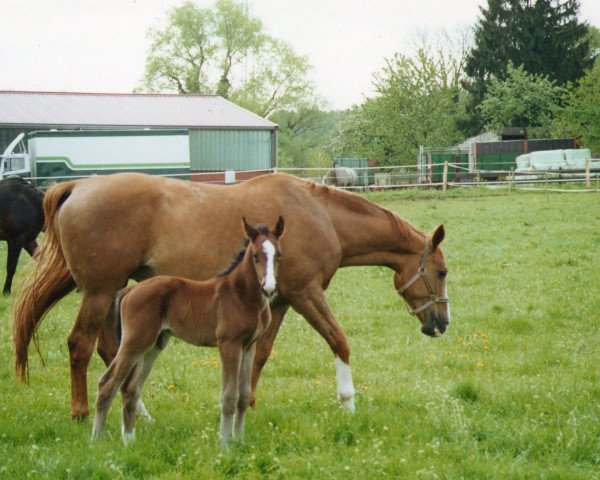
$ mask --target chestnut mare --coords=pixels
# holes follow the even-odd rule
[[[116,336],[106,319],[115,294],[132,278],[138,281],[160,273],[200,280],[213,277],[237,249],[242,233],[240,224],[232,219],[245,217],[250,223],[266,222],[273,225],[280,214],[286,219],[286,232],[281,245],[286,254],[281,264],[277,295],[271,301],[272,322],[257,344],[252,376],[250,404],[254,403],[257,383],[283,319],[290,306],[305,318],[326,341],[334,353],[338,398],[347,409],[354,410],[354,389],[349,361],[350,351],[346,337],[327,304],[324,292],[339,267],[381,265],[393,269],[395,289],[400,289],[420,271],[419,277],[400,294],[414,311],[437,297],[445,297],[445,258],[439,246],[445,235],[441,225],[431,234],[424,233],[396,215],[359,195],[280,173],[261,176],[240,184],[223,186],[203,184],[131,173],[124,173],[65,182],[51,187],[45,196],[46,235],[38,253],[35,274],[21,291],[13,311],[17,376],[24,380],[28,377],[28,347],[43,316],[60,299],[77,287],[82,293],[80,310],[68,340],[71,374],[71,414],[75,419],[88,416],[87,369],[97,338],[99,354],[108,366],[117,352]],[[434,301],[416,313],[426,334],[438,335],[444,332],[449,321],[448,303]]]
[[[122,339],[117,354],[99,383],[92,437],[96,439],[103,433],[109,408],[120,387],[123,401],[122,417],[122,438],[125,445],[134,439],[135,414],[143,385],[157,357],[172,335],[197,346],[218,346],[222,365],[221,411],[220,440],[225,445],[233,434],[240,439],[243,435],[245,415],[250,393],[250,378],[257,340],[270,324],[269,298],[275,291],[280,254],[279,241],[284,229],[284,219],[280,217],[272,233],[265,225],[249,226],[244,219],[243,228],[249,241],[232,262],[229,268],[216,278],[205,281],[197,281],[168,276],[158,276],[126,288],[117,294],[114,307],[116,320],[121,323]]]

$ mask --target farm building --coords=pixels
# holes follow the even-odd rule
[[[172,129],[187,130],[189,138],[189,159],[192,172],[223,172],[229,170],[261,170],[275,168],[277,160],[277,125],[219,96],[213,95],[71,93],[0,91],[0,154],[19,133],[54,130],[119,130]]]
[[[507,140],[493,134],[484,134],[468,140],[454,147],[436,148],[421,148],[418,155],[418,163],[424,181],[440,182],[442,178],[443,166],[445,161],[449,162],[448,179],[454,181],[472,178],[475,172],[479,172],[480,177],[494,179],[517,168],[516,159],[520,154],[549,150],[578,148],[576,142],[573,138],[561,139],[513,139]]]

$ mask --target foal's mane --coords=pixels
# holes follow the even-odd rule
[[[327,185],[309,181],[305,181],[304,186],[314,196],[320,198],[327,204],[332,202],[345,207],[356,213],[372,216],[382,215],[386,216],[393,229],[397,231],[398,235],[408,239],[414,238],[415,236],[424,237],[426,234],[393,212],[360,195]]]
[[[217,277],[223,277],[229,274],[234,271],[237,266],[241,263],[245,255],[247,249],[250,243],[250,239],[245,238],[242,245],[238,251],[234,254],[228,266],[217,274]],[[268,234],[269,230],[267,226],[263,224],[259,224],[254,227],[260,234]]]

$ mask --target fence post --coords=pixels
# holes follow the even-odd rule
[[[590,180],[590,159],[586,159],[585,164],[585,187],[586,189],[590,189],[591,185]]]
[[[368,192],[369,190],[369,177],[368,173],[369,173],[368,167],[366,167],[363,171],[364,177],[364,181],[365,191]]]
[[[447,189],[448,168],[448,161],[446,161],[444,162],[443,173],[443,192],[446,193]]]
[[[512,167],[511,166],[508,178],[508,193],[510,196],[511,192],[512,182],[513,182],[514,178],[514,168]]]

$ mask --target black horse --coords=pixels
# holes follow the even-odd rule
[[[42,229],[44,224],[43,199],[45,194],[18,177],[11,177],[0,181],[0,240],[6,240],[8,245],[7,266],[7,275],[3,290],[3,294],[10,294],[13,279],[16,269],[20,253],[23,248],[32,256],[37,248],[36,237]]]

